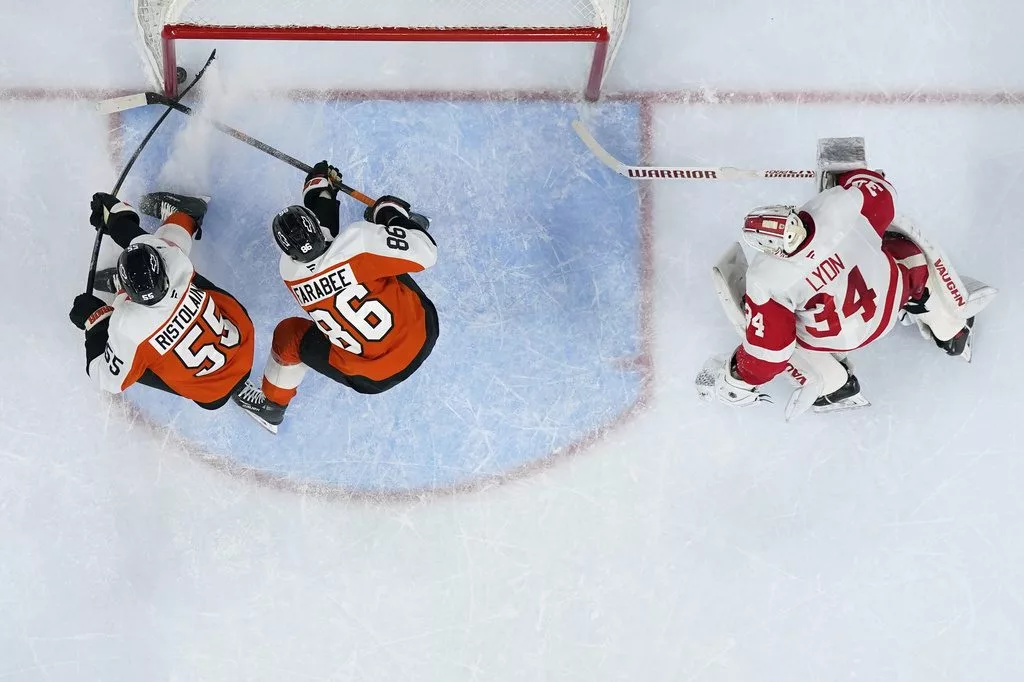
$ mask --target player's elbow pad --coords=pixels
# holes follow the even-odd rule
[[[111,213],[106,226],[106,231],[113,241],[119,245],[122,249],[128,248],[132,241],[139,236],[147,234],[140,226],[139,217],[137,213],[131,210],[128,210]]]

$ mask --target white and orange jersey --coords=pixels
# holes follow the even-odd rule
[[[160,227],[155,234],[138,236],[131,243],[147,243],[157,250],[165,265],[168,278],[168,291],[162,300],[151,306],[134,303],[123,290],[116,295],[109,323],[107,343],[103,355],[96,357],[86,369],[103,390],[113,393],[124,391],[149,371],[178,395],[202,403],[213,402],[226,396],[251,370],[254,349],[253,326],[243,307],[233,297],[213,287],[196,273],[188,255],[193,240],[187,228],[169,222]]]
[[[905,297],[904,279],[894,259],[882,251],[882,238],[895,213],[895,192],[883,176],[873,171],[859,170],[843,174],[835,187],[820,193],[797,211],[809,232],[802,247],[786,259],[757,253],[747,272],[745,304],[747,319],[746,337],[736,357],[741,378],[753,384],[762,384],[781,371],[797,346],[813,351],[844,352],[859,348],[884,335],[893,325]]]
[[[404,370],[425,344],[427,335],[424,305],[417,290],[400,276],[425,270],[436,262],[437,248],[430,235],[423,231],[359,221],[341,230],[322,256],[309,263],[297,262],[282,254],[279,273],[295,299],[335,347],[344,352],[331,354],[333,364],[346,374],[363,376],[373,380],[384,380]]]

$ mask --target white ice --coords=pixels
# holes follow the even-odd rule
[[[48,4],[0,0],[0,271],[6,295],[0,305],[0,588],[0,680],[546,680],[629,681],[1016,680],[1024,670],[1024,473],[1021,418],[1019,185],[1024,177],[1024,77],[1017,43],[1024,12],[1015,2],[792,2],[634,0],[632,21],[607,87],[652,106],[650,163],[793,167],[813,165],[814,142],[820,136],[863,135],[870,158],[897,184],[902,208],[942,244],[962,271],[999,287],[1002,294],[980,318],[973,365],[951,360],[904,328],[854,357],[872,408],[784,424],[779,406],[737,411],[697,403],[691,380],[707,355],[729,349],[736,341],[712,294],[707,271],[749,206],[808,197],[808,186],[786,181],[726,184],[651,183],[642,198],[652,215],[652,396],[635,418],[572,456],[506,483],[465,493],[386,502],[283,490],[231,474],[182,448],[172,432],[143,423],[125,402],[98,397],[82,371],[81,333],[66,321],[72,297],[82,288],[92,235],[86,223],[90,193],[110,186],[119,171],[109,156],[107,122],[90,109],[94,97],[146,86],[128,1]],[[479,90],[582,87],[587,50],[538,50],[416,46],[338,52],[357,70],[289,68],[272,48],[220,45],[223,81],[242,85]],[[301,140],[302,121],[261,121],[258,132],[286,143]],[[191,65],[206,45],[182,49]]]

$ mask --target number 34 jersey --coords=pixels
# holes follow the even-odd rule
[[[254,349],[253,325],[242,305],[230,295],[218,289],[195,271],[186,253],[191,246],[191,238],[180,227],[165,225],[154,234],[136,237],[132,243],[143,242],[155,247],[165,265],[169,281],[168,292],[162,300],[151,306],[140,305],[130,300],[122,290],[115,297],[104,354],[93,360],[88,369],[90,375],[104,390],[115,393],[123,391],[149,373],[177,394],[200,403],[214,402],[225,397],[251,371]]]
[[[380,381],[396,375],[409,365],[427,342],[426,312],[418,290],[406,275],[424,270],[436,262],[437,248],[431,236],[423,231],[360,221],[342,229],[322,256],[309,263],[297,262],[282,254],[279,273],[295,299],[331,343],[330,363],[345,374]]]
[[[741,378],[753,384],[762,384],[781,371],[797,346],[814,351],[842,352],[864,347],[891,329],[906,298],[904,276],[895,259],[883,251],[883,235],[895,216],[895,192],[881,174],[867,170],[858,170],[841,175],[836,186],[817,195],[797,211],[808,230],[808,237],[799,250],[786,259],[757,253],[747,272],[746,299],[747,328],[744,342],[736,357]]]

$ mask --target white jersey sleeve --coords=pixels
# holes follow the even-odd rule
[[[174,223],[169,222],[160,226],[152,236],[178,247],[185,256],[189,256],[193,241],[192,235],[183,227]],[[139,241],[142,237],[134,239],[133,243]]]
[[[93,359],[87,367],[88,374],[102,390],[112,393],[122,392],[139,379],[155,356],[149,349],[149,339],[160,330],[187,293],[194,274],[194,268],[178,242],[185,238],[187,247],[191,246],[191,239],[185,229],[172,225],[165,225],[153,235],[144,235],[134,238],[131,243],[146,243],[157,250],[166,268],[169,282],[168,292],[164,299],[154,305],[146,306],[135,303],[123,292],[119,293],[112,304],[113,310],[108,324],[107,341],[103,354]]]

